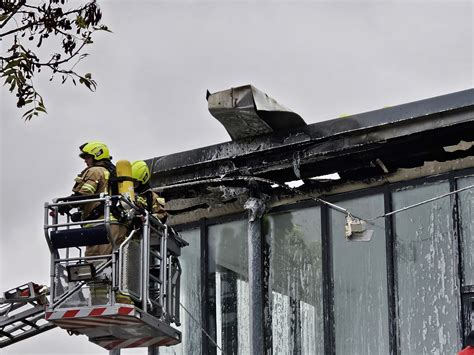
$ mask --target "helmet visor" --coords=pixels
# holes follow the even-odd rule
[[[79,155],[80,158],[85,159],[88,157],[92,157],[93,159],[93,155],[83,152],[82,151]]]

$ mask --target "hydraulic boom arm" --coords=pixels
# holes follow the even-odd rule
[[[57,326],[45,320],[45,306],[48,302],[46,295],[47,293],[47,288],[36,284],[30,281],[29,283],[19,286],[4,293],[4,297],[0,299],[0,348],[4,347],[39,334],[56,327]]]

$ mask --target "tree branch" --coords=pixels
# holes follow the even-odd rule
[[[0,0],[0,15],[2,19],[0,27],[4,32],[0,34],[0,41],[10,38],[12,43],[0,54],[0,76],[11,93],[16,94],[18,108],[29,107],[22,117],[28,121],[33,117],[46,112],[42,97],[36,90],[35,85],[32,79],[42,71],[51,74],[51,81],[58,75],[62,77],[62,85],[69,79],[76,85],[76,80],[93,92],[97,85],[90,73],[82,75],[76,71],[75,67],[87,54],[82,53],[86,45],[91,44],[93,34],[97,31],[104,30],[108,31],[106,26],[101,25],[102,14],[96,0],[80,0],[81,4],[76,7],[65,8],[67,0]],[[40,48],[44,40],[49,37],[56,39],[55,44],[59,46],[56,53],[41,55],[35,50],[34,45]]]
[[[12,12],[9,17],[2,22],[2,24],[0,24],[0,28],[3,28],[11,19],[19,10],[25,3],[25,0],[21,0],[16,8],[12,10]]]
[[[52,63],[49,62],[45,63],[35,63],[35,65],[40,66],[49,66],[60,65],[65,63],[69,61],[77,55],[79,54],[79,53],[82,49],[87,43],[88,42],[84,41],[83,42],[77,50],[69,57],[60,61],[59,61]],[[57,69],[56,71],[58,71]]]
[[[17,32],[25,30],[33,26],[42,23],[40,22],[44,22],[44,20],[38,20],[40,21],[32,22],[27,24],[12,30],[2,33],[0,33],[0,38],[10,35]]]
[[[17,32],[22,31],[30,27],[41,24],[41,23],[45,23],[45,17],[42,17],[42,18],[34,22],[29,22],[26,24],[22,26],[3,33],[0,33],[0,38]],[[82,7],[81,8],[68,11],[62,14],[62,17],[67,17],[68,15],[75,14],[79,14],[89,6],[89,4],[87,4]],[[34,8],[39,11],[37,12],[41,12],[45,13],[39,8]],[[16,10],[16,12],[12,14],[8,20],[10,20],[13,15],[19,10]],[[1,29],[4,26],[0,26]]]

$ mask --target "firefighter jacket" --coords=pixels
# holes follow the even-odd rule
[[[88,167],[81,172],[76,178],[72,191],[76,194],[84,195],[88,195],[104,193],[108,193],[110,173],[99,161],[94,166]],[[101,202],[90,202],[92,203],[87,203],[82,206],[83,219],[87,220],[93,209],[99,206]]]
[[[149,189],[145,191],[136,194],[136,202],[137,206],[148,210],[148,211],[162,222],[165,223],[167,218],[167,213],[164,208],[165,204],[165,199],[159,196],[154,192]]]

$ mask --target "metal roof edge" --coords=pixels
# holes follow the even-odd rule
[[[298,144],[323,140],[339,135],[359,131],[368,130],[375,127],[395,124],[419,118],[428,117],[445,112],[461,110],[469,107],[474,106],[474,88],[386,108],[385,108],[325,121],[313,123],[301,128],[287,131],[281,131],[271,134],[234,141],[230,141],[154,158],[148,159],[147,162],[151,167],[152,174],[166,171],[170,172],[176,169],[210,163],[223,159],[230,159],[263,151]]]

